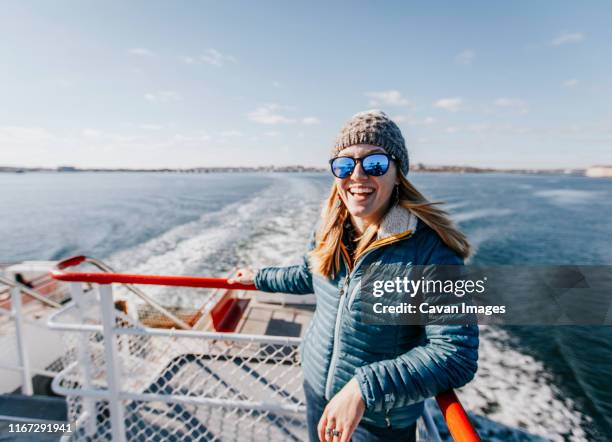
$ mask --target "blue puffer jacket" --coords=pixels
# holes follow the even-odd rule
[[[305,379],[319,395],[329,400],[353,377],[357,378],[366,407],[363,421],[378,426],[399,428],[411,426],[422,413],[424,399],[451,388],[463,386],[473,378],[477,368],[478,330],[476,326],[430,325],[422,326],[380,326],[363,323],[355,306],[358,302],[360,281],[365,268],[372,264],[428,265],[432,264],[463,265],[463,260],[442,242],[436,233],[405,209],[395,205],[383,220],[376,242],[357,261],[348,275],[345,263],[333,280],[311,272],[306,257],[303,264],[289,267],[261,269],[256,275],[255,286],[262,291],[301,294],[316,293],[316,310],[304,338],[302,350],[302,365]]]

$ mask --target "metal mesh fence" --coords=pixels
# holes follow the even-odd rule
[[[232,441],[301,441],[306,440],[304,421],[295,417],[279,415],[268,411],[257,411],[226,407],[199,406],[179,403],[170,404],[159,401],[148,402],[138,401],[125,402],[126,418],[126,439],[131,440],[154,440],[177,441],[183,440]]]
[[[54,379],[54,389],[67,397],[69,423],[73,423],[73,432],[65,434],[66,440],[89,441],[125,440],[132,441],[300,441],[308,440],[299,353],[300,338],[145,328],[130,317],[115,310],[111,298],[102,296],[102,305],[93,298],[65,308],[53,317],[54,328],[63,330],[66,352],[61,364],[66,368]],[[438,412],[429,422],[419,421],[416,440],[438,440],[436,425],[443,425]],[[435,403],[429,399],[426,409],[430,415]]]
[[[246,336],[214,333],[152,330],[143,327],[128,317],[117,312],[114,348],[120,382],[119,394],[125,438],[130,441],[153,440],[241,440],[306,440],[305,408],[297,339],[268,336]],[[57,377],[55,383],[58,390],[67,396],[69,421],[76,424],[76,431],[67,435],[72,440],[98,441],[111,439],[111,409],[108,404],[111,392],[108,383],[109,366],[105,351],[105,335],[100,331],[82,331],[76,327],[71,331],[63,331],[67,351],[64,361],[65,370]],[[75,308],[68,308],[58,316],[64,324],[95,324],[97,306],[93,305],[86,314]]]

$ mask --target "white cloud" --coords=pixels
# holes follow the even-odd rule
[[[281,134],[277,131],[268,131],[264,133],[264,135],[270,137],[275,138],[279,136]]]
[[[129,53],[133,55],[144,57],[152,57],[156,55],[153,51],[150,50],[145,48],[138,47],[136,48],[132,48],[128,50]]]
[[[81,133],[84,137],[91,138],[99,137],[101,134],[101,132],[99,130],[90,128],[86,128],[82,130]]]
[[[171,140],[182,144],[187,146],[192,145],[198,145],[210,141],[211,139],[210,135],[203,133],[192,135],[176,134],[171,137]]]
[[[481,123],[479,124],[473,124],[466,127],[467,131],[478,134],[482,134],[487,133],[499,135],[500,134],[507,134],[518,135],[527,134],[533,131],[528,127],[516,126],[512,124],[506,123],[497,123],[495,124]]]
[[[577,79],[569,79],[563,82],[563,86],[567,88],[571,88],[577,86],[579,82]]]
[[[455,133],[459,131],[460,129],[456,126],[450,126],[445,129],[445,132],[450,133]]]
[[[142,124],[138,124],[136,127],[140,128],[138,129],[149,130],[159,130],[164,128],[164,126],[159,124],[144,123]]]
[[[68,88],[72,86],[72,82],[64,78],[61,78],[57,80],[57,82],[58,86],[62,88]]]
[[[243,135],[243,133],[237,130],[228,130],[220,133],[220,136],[225,138],[242,137]]]
[[[179,56],[179,60],[187,64],[195,64],[198,62],[197,58],[190,56]]]
[[[398,115],[391,118],[397,123],[405,123],[412,126],[430,126],[436,122],[435,118],[429,116],[422,119],[416,119],[406,115]]]
[[[393,116],[392,119],[395,123],[402,123],[410,121],[410,117],[406,115],[395,115],[397,116]]]
[[[0,143],[10,146],[47,141],[53,139],[53,135],[46,129],[38,127],[10,126],[0,127]]]
[[[302,124],[307,125],[315,125],[320,124],[320,122],[319,118],[312,116],[308,116],[310,117],[304,117],[302,120]]]
[[[181,95],[174,91],[161,91],[154,93],[145,93],[144,98],[148,101],[154,103],[161,103],[166,102],[179,101],[182,99]]]
[[[211,48],[206,51],[206,54],[202,55],[201,58],[204,62],[217,66],[222,66],[227,62],[231,62],[235,63],[237,61],[236,58],[230,55],[225,55],[216,50]]]
[[[422,120],[422,124],[425,125],[430,125],[435,123],[435,118],[431,117],[426,117],[426,118]]]
[[[486,132],[490,129],[490,125],[488,124],[473,124],[469,126],[468,127],[468,131],[476,133],[482,133]]]
[[[495,100],[494,104],[498,107],[508,109],[512,109],[522,113],[528,112],[528,103],[522,99],[502,97]]]
[[[455,57],[455,61],[459,64],[466,65],[471,65],[475,57],[475,54],[473,50],[469,49],[468,49],[461,52]]]
[[[429,126],[433,125],[436,121],[436,119],[430,116],[422,119],[415,119],[407,121],[408,124],[412,126]]]
[[[248,119],[257,123],[270,125],[281,124],[294,123],[295,120],[284,116],[278,113],[278,112],[282,107],[276,104],[270,104],[259,107],[253,111],[247,114]]]
[[[2,163],[19,165],[29,167],[55,167],[62,164],[67,164],[82,167],[164,167],[181,161],[181,156],[168,157],[167,152],[180,152],[184,156],[191,155],[187,152],[199,152],[203,145],[210,146],[211,138],[206,133],[199,131],[194,133],[167,135],[156,133],[125,133],[107,132],[92,128],[77,128],[69,130],[53,130],[36,127],[10,127],[0,127],[0,150],[3,154]]]
[[[454,97],[450,98],[443,98],[436,101],[433,105],[434,107],[446,110],[452,112],[457,112],[462,108],[463,104],[463,99],[459,97]]]
[[[584,40],[585,38],[584,34],[580,32],[574,32],[572,33],[565,33],[561,34],[552,40],[551,43],[554,46],[559,46],[565,44],[578,43]]]
[[[231,55],[224,54],[214,48],[211,48],[205,51],[205,53],[197,56],[184,55],[179,57],[179,60],[187,64],[200,64],[204,63],[212,65],[216,67],[221,67],[228,63],[237,63],[237,58]]]
[[[384,91],[368,92],[364,94],[371,99],[369,104],[373,106],[387,105],[394,106],[403,106],[411,104],[406,98],[402,97],[401,91],[393,90]]]

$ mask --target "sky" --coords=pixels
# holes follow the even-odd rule
[[[0,3],[0,166],[52,167],[70,165],[79,167],[180,168],[219,166],[303,165],[325,167],[336,134],[353,113],[374,108],[385,110],[399,125],[405,138],[412,163],[507,168],[579,168],[612,162],[612,3],[605,1],[422,2],[152,1],[14,1]]]

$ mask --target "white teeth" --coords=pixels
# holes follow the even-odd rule
[[[366,187],[353,187],[349,188],[350,193],[355,194],[370,194],[374,192],[374,189]]]

